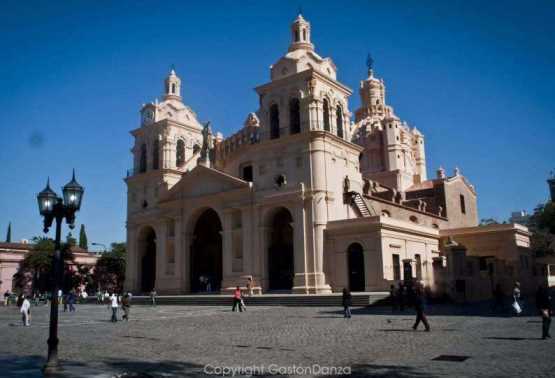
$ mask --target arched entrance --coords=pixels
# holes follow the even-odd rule
[[[191,292],[203,292],[220,291],[222,276],[222,226],[218,215],[213,209],[208,209],[201,214],[196,223],[193,235],[193,241],[191,247]]]
[[[281,208],[275,212],[270,221],[270,227],[268,257],[269,290],[291,290],[293,286],[294,268],[294,254],[292,216],[287,209]]]
[[[352,243],[348,248],[347,254],[348,262],[349,287],[350,291],[354,292],[359,291],[365,291],[365,277],[364,260],[363,247],[358,243]]]
[[[155,287],[156,271],[156,235],[154,229],[151,227],[146,227],[141,232],[139,238],[139,260],[140,288],[142,292],[150,292]]]

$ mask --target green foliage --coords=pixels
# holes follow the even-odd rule
[[[125,268],[126,248],[125,243],[111,243],[112,248],[110,252],[104,252],[97,261],[93,275],[94,283],[96,287],[102,290],[115,291],[121,293],[123,289],[123,285],[125,278]]]
[[[79,236],[79,247],[85,250],[88,250],[88,241],[87,236],[85,230],[85,226],[82,224],[81,224]]]
[[[480,221],[480,226],[483,226],[495,224],[499,224],[499,223],[496,219],[492,218],[485,218]]]
[[[53,260],[55,248],[55,242],[51,239],[36,236],[33,240],[33,247],[21,262],[18,271],[14,276],[15,284],[16,288],[23,291],[40,292],[46,292],[52,290],[53,280]],[[69,269],[69,263],[74,262],[74,257],[70,250],[70,246],[64,242],[61,246],[62,257],[64,261],[64,267],[63,290],[66,291],[77,288],[80,278],[77,277],[78,273]]]
[[[529,228],[532,233],[531,240],[531,248],[538,257],[549,255],[555,255],[555,206],[553,202],[549,202],[545,204],[537,206],[530,220]]]
[[[71,232],[69,232],[66,238],[66,243],[71,246],[75,246],[77,245],[77,241],[73,236]]]

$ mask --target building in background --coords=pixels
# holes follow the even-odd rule
[[[18,243],[0,243],[0,293],[4,294],[7,291],[14,292],[13,277],[18,270],[21,262],[26,257],[24,256],[33,249],[34,245],[27,242],[22,242]],[[76,265],[80,265],[94,267],[99,256],[75,246],[71,248],[74,259],[71,269],[76,269]]]
[[[491,277],[495,279],[502,274],[492,271],[485,288],[471,282],[473,277],[464,256],[476,256],[481,273],[482,257],[505,263],[504,280],[508,283],[533,272],[520,270],[520,262],[530,258],[528,232],[524,226],[478,227],[477,190],[457,167],[450,176],[441,166],[432,179],[427,176],[425,138],[422,132],[401,119],[387,102],[385,81],[377,77],[370,61],[367,76],[359,83],[361,106],[351,113],[348,99],[354,91],[338,80],[336,66],[331,58],[321,56],[315,51],[310,23],[299,14],[290,27],[291,42],[286,53],[270,67],[270,81],[255,88],[259,98],[259,109],[247,115],[245,122],[233,135],[225,138],[208,124],[202,124],[193,110],[183,102],[182,82],[173,68],[164,82],[164,98],[142,107],[140,125],[133,130],[133,169],[125,180],[128,187],[126,288],[134,292],[184,293],[231,290],[253,277],[255,290],[300,293],[328,293],[348,287],[353,291],[383,291],[403,280],[417,280],[431,290],[464,293],[467,299],[480,290],[491,292]],[[454,244],[463,267],[446,261],[452,257]]]

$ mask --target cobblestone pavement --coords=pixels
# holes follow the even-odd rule
[[[321,367],[320,373],[325,373],[324,367],[349,367],[353,375],[385,377],[555,377],[555,340],[540,340],[541,322],[537,316],[497,317],[469,314],[448,306],[434,306],[429,317],[433,332],[411,331],[414,316],[411,311],[393,314],[387,308],[354,309],[352,320],[344,319],[339,308],[251,307],[245,313],[232,313],[228,307],[133,306],[130,322],[111,323],[109,310],[105,306],[81,305],[74,314],[60,312],[60,356],[63,360],[65,377],[91,377],[138,376],[133,373],[141,372],[146,377],[169,377],[202,375],[204,368],[213,373],[224,367],[244,367],[243,373],[286,373],[317,373],[317,370],[298,370],[318,363]],[[0,377],[40,377],[39,367],[44,363],[48,330],[48,306],[32,307],[32,327],[23,327],[16,307],[0,308]],[[440,355],[468,356],[465,361],[457,362],[432,360]],[[297,370],[275,370],[279,366]]]

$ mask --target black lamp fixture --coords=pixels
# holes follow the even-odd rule
[[[71,230],[75,227],[75,213],[80,210],[84,189],[75,179],[75,172],[74,169],[71,181],[62,188],[63,198],[59,197],[50,187],[49,179],[48,178],[46,188],[40,192],[37,196],[38,205],[40,214],[44,217],[44,232],[47,233],[52,225],[53,221],[56,220],[55,252],[53,258],[53,266],[54,284],[52,288],[52,294],[50,318],[47,361],[44,367],[43,371],[45,375],[54,374],[58,371],[59,364],[58,357],[58,345],[59,341],[57,336],[58,322],[58,292],[62,286],[64,262],[61,253],[61,228],[64,217]]]

